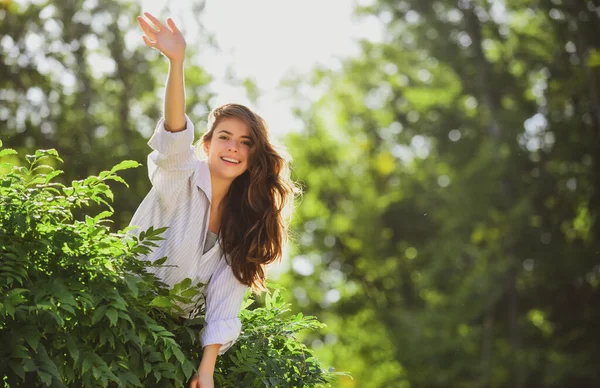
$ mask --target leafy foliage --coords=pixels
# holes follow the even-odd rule
[[[0,191],[0,375],[8,386],[180,386],[188,381],[198,366],[200,347],[198,334],[203,325],[203,313],[187,321],[181,321],[182,304],[191,303],[201,290],[203,285],[193,285],[188,278],[170,290],[146,269],[164,264],[166,257],[150,263],[136,258],[158,245],[163,229],[148,229],[137,236],[127,234],[128,229],[111,234],[106,219],[113,213],[109,203],[114,198],[106,181],[125,182],[116,172],[138,166],[137,162],[125,161],[112,168],[67,186],[51,181],[62,172],[42,163],[42,159],[61,160],[56,150],[40,150],[28,156],[26,167],[8,163],[1,163]],[[267,306],[242,312],[244,332],[236,346],[219,359],[216,380],[222,387],[259,386],[310,386],[327,382],[332,375],[322,370],[310,350],[294,337],[301,330],[322,327],[314,318],[286,317],[287,308],[279,294],[267,297]],[[109,208],[93,217],[86,215],[84,220],[73,219],[72,209],[86,207],[92,202]],[[12,149],[3,149],[0,157],[16,156]]]
[[[296,334],[302,331],[308,330],[313,331],[324,326],[313,317],[305,317],[300,313],[289,318],[284,315],[290,310],[277,289],[272,295],[267,294],[265,298],[265,306],[251,310],[243,309],[241,315],[242,321],[247,328],[243,331],[237,343],[228,351],[227,356],[219,359],[217,365],[217,376],[216,381],[224,387],[310,387],[320,383],[326,383],[334,374],[322,371],[319,362],[303,343],[298,341]],[[240,376],[232,380],[231,376]]]

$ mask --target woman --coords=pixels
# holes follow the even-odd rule
[[[190,384],[191,388],[213,387],[213,373],[217,355],[222,354],[235,342],[242,328],[238,315],[246,291],[249,287],[255,290],[264,289],[266,265],[280,258],[287,231],[287,219],[284,215],[284,209],[289,209],[295,189],[290,179],[286,162],[269,142],[266,125],[263,119],[242,105],[228,104],[215,109],[209,116],[209,128],[200,141],[201,148],[207,158],[197,159],[193,148],[194,127],[185,114],[183,65],[186,43],[181,33],[170,18],[165,25],[151,15],[144,13],[153,25],[138,16],[145,44],[158,50],[168,58],[170,65],[164,100],[164,115],[148,143],[153,150],[148,158],[149,176],[153,187],[133,216],[131,223],[141,228],[168,226],[163,243],[144,259],[153,260],[167,255],[166,267],[156,268],[156,276],[171,286],[189,277],[195,283],[208,283],[206,294],[206,325],[201,335],[203,354],[198,370]]]

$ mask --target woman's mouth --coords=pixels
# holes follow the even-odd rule
[[[221,161],[222,160],[228,165],[232,165],[230,166],[237,165],[241,162],[239,160],[227,157],[221,157]]]

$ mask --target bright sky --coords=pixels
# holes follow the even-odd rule
[[[352,15],[356,1],[346,0],[305,0],[301,1],[279,0],[208,0],[206,9],[200,19],[209,32],[213,33],[220,50],[203,53],[200,65],[217,79],[212,88],[216,95],[213,105],[229,102],[238,102],[256,109],[267,121],[273,135],[278,137],[292,130],[302,129],[302,123],[295,120],[291,113],[292,101],[278,86],[281,79],[291,72],[308,74],[312,68],[319,64],[334,68],[339,66],[339,58],[358,54],[357,38],[364,37],[374,40],[380,40],[381,26],[375,18],[357,20]],[[189,2],[169,2],[167,15],[164,10],[166,0],[139,0],[143,10],[151,13],[163,20],[170,15],[183,31],[189,46],[200,40],[199,34]],[[260,98],[255,106],[245,96],[245,88],[228,83],[226,75],[229,70],[239,78],[252,78],[260,89]]]

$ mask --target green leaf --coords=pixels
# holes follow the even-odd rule
[[[57,159],[62,162],[64,161],[60,158],[60,157],[56,149],[49,149],[43,150],[45,149],[41,149],[36,151],[35,156],[36,158],[47,157],[53,157]]]
[[[182,296],[189,298],[193,297],[199,293],[199,289],[198,291],[196,288],[192,288],[185,290],[179,294]]]
[[[51,385],[52,381],[52,376],[50,373],[44,372],[38,369],[37,373],[41,381],[45,384],[49,386]]]
[[[158,296],[153,299],[150,304],[152,306],[160,307],[165,308],[173,306],[171,301],[168,297],[162,296]]]
[[[6,149],[0,150],[0,157],[2,157],[10,155],[14,155],[18,154],[16,150],[8,148]]]
[[[113,212],[109,211],[103,211],[94,217],[94,220],[97,222],[102,219],[109,217],[113,215]]]
[[[14,373],[22,379],[20,380],[25,380],[25,371],[23,365],[19,362],[12,361],[10,364],[10,366]]]
[[[87,353],[84,357],[82,364],[82,374],[84,374],[88,371],[89,371],[92,366],[92,362],[90,360],[87,356]]]
[[[152,262],[151,266],[159,266],[164,264],[167,259],[166,255],[165,257],[160,258]]]
[[[102,305],[95,310],[92,316],[92,325],[95,324],[101,320],[105,315],[105,313],[108,308],[108,306],[106,305]]]
[[[53,171],[46,176],[44,184],[46,185],[53,179],[57,176],[63,173],[63,171],[61,170],[57,170]]]
[[[32,359],[25,359],[23,362],[23,370],[28,373],[31,372],[33,372],[37,370],[37,366],[36,365]]]
[[[104,180],[111,180],[122,183],[123,184],[127,187],[129,187],[129,185],[124,179],[119,176],[115,175],[111,175],[113,176],[109,176]]]
[[[185,360],[186,359],[185,356],[178,347],[173,347],[172,351],[179,363],[183,363]]]
[[[120,374],[120,375],[125,381],[130,383],[135,386],[142,386],[142,384],[138,377],[136,376],[132,373],[128,371],[126,371]]]
[[[80,352],[79,353],[79,348],[75,342],[72,336],[67,336],[66,341],[67,348],[69,351],[71,357],[73,358],[74,362],[77,362],[79,358]]]
[[[185,278],[184,280],[180,282],[181,288],[182,289],[187,289],[191,286],[192,280],[189,278]]]
[[[115,166],[109,172],[114,173],[118,171],[126,169],[135,168],[139,166],[141,166],[141,164],[136,161],[130,160],[126,160],[121,162]]]
[[[136,279],[135,279],[131,276],[125,276],[124,280],[129,288],[133,297],[137,298],[139,294],[139,289],[136,283]]]
[[[106,315],[109,319],[111,323],[111,327],[112,326],[116,325],[118,318],[118,311],[115,309],[111,307],[106,311]]]
[[[24,329],[22,334],[24,338],[34,351],[38,350],[40,333],[39,332],[35,327],[31,326],[28,326]]]

